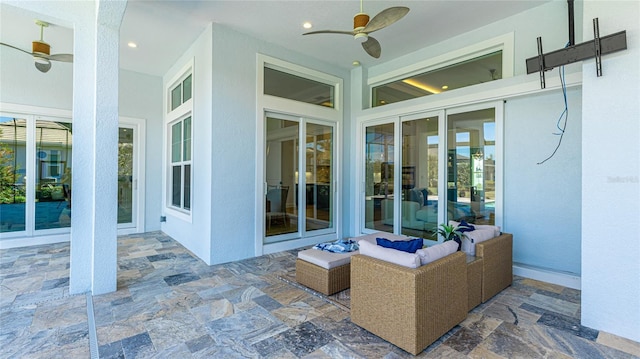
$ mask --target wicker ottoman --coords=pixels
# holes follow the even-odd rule
[[[359,253],[358,251],[347,253],[335,253],[314,249],[308,249],[299,252],[296,262],[296,281],[301,284],[326,295],[330,295],[346,289],[350,287],[350,259],[352,255]]]
[[[351,256],[359,253],[359,251],[344,253],[333,253],[311,248],[299,252],[296,262],[296,281],[301,284],[326,295],[330,295],[346,289],[350,287],[350,264]],[[405,240],[410,237],[383,232],[378,232],[351,238],[359,242],[363,240],[376,243],[376,238],[381,237],[393,240]]]

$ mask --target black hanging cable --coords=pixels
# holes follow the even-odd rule
[[[565,131],[567,123],[568,115],[568,103],[567,99],[566,86],[564,72],[564,66],[561,66],[559,70],[559,74],[562,87],[564,102],[565,106],[563,111],[560,116],[557,123],[557,127],[560,132],[558,133],[554,133],[554,135],[560,135],[559,140],[557,145],[551,155],[542,161],[537,163],[537,165],[541,165],[550,159],[555,155],[561,144]],[[560,125],[561,122],[563,122],[562,127]]]

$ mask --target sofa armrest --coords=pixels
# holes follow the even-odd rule
[[[417,354],[467,317],[468,308],[466,256],[463,252],[457,252],[441,259],[415,269],[404,267],[363,255],[354,255],[351,259],[351,321],[382,338],[413,354]]]
[[[512,284],[513,278],[513,266],[512,255],[513,251],[512,244],[513,238],[512,234],[506,233],[485,241],[476,244],[476,256],[483,258],[482,301],[483,303],[498,293]]]

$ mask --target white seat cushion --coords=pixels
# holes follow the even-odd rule
[[[476,230],[464,233],[468,239],[462,241],[463,246],[462,250],[470,255],[475,256],[475,248],[476,244],[490,239],[496,237],[494,228],[484,228],[476,229]]]
[[[422,265],[430,263],[446,256],[453,253],[457,252],[458,245],[455,241],[451,240],[443,243],[431,246],[427,248],[420,249],[415,253],[419,255]]]
[[[311,248],[309,249],[298,252],[298,258],[305,261],[319,266],[326,269],[330,269],[344,265],[350,263],[350,257],[355,254],[359,254],[359,251],[355,251],[346,253],[335,253]]]
[[[360,253],[368,256],[392,263],[411,268],[418,268],[421,264],[420,257],[416,254],[383,247],[376,244],[371,243],[367,240],[359,241],[360,249]]]
[[[356,251],[345,253],[336,253],[314,249],[308,249],[298,252],[298,258],[305,261],[319,266],[326,269],[330,269],[350,263],[350,256],[360,253]],[[397,235],[385,232],[378,232],[370,234],[351,238],[350,239],[358,241],[364,240],[376,246],[376,237],[385,238],[391,240],[406,240],[410,238],[402,235]]]

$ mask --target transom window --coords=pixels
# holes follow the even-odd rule
[[[372,88],[372,107],[374,107],[440,93],[502,78],[502,50],[450,65],[407,77]]]
[[[171,89],[170,94],[170,105],[171,111],[175,110],[178,107],[185,102],[192,98],[192,74],[188,74],[184,79],[179,82]]]
[[[264,94],[293,100],[316,105],[333,108],[335,107],[335,86],[296,75],[269,67],[264,66]]]

